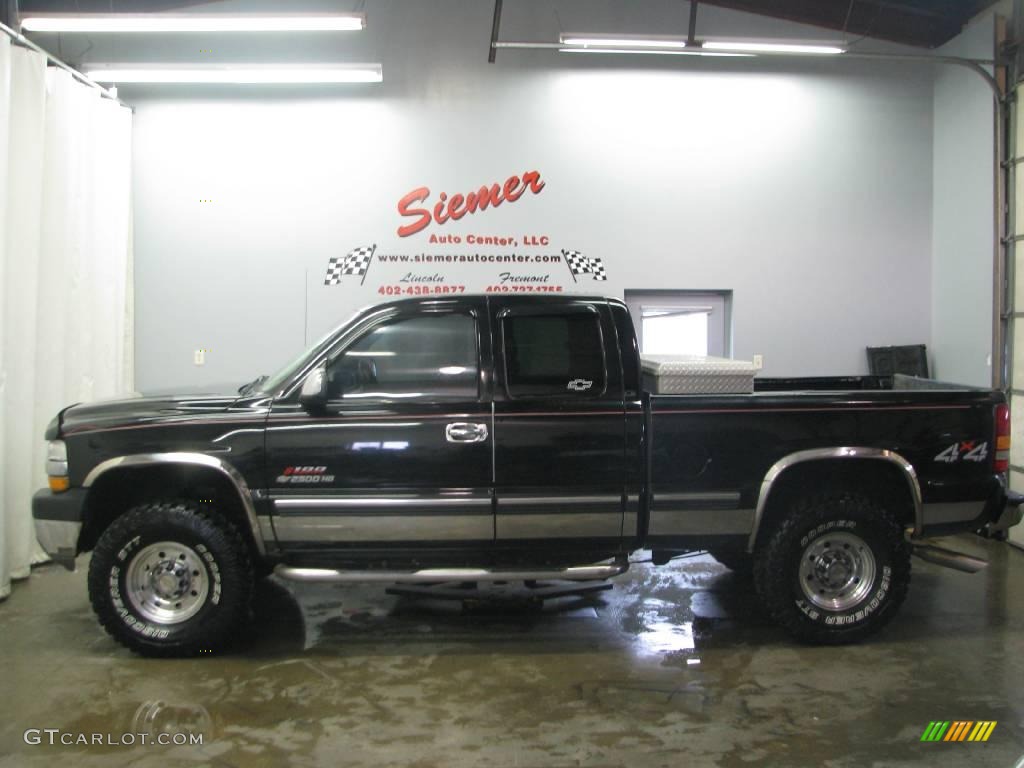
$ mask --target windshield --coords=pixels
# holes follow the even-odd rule
[[[252,391],[267,394],[273,394],[279,391],[284,384],[290,379],[312,358],[324,351],[339,330],[340,326],[330,330],[297,357],[281,369],[255,386]]]

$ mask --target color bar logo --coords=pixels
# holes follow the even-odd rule
[[[953,742],[983,742],[988,741],[998,721],[933,721],[928,724],[919,741],[926,742],[936,742],[940,741]]]

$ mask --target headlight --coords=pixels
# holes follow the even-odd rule
[[[66,445],[62,440],[48,441],[47,448],[46,471],[48,476],[50,491],[59,492],[66,491],[69,486],[67,451]]]

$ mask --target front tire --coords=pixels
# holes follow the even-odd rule
[[[891,513],[874,499],[850,491],[805,497],[799,501],[755,555],[754,582],[760,598],[771,617],[792,635],[803,642],[830,644],[854,643],[873,633],[892,619],[906,596],[910,579],[910,546],[904,539],[902,527]]]
[[[130,649],[145,656],[190,656],[202,653],[215,653],[225,648],[248,617],[253,585],[253,573],[247,547],[236,528],[228,521],[202,511],[189,501],[151,503],[138,506],[115,520],[98,539],[90,564],[88,577],[90,600],[98,619],[110,635]]]

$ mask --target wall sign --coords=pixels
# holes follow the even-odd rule
[[[496,183],[465,194],[454,194],[449,198],[446,192],[441,192],[437,202],[433,207],[433,215],[425,208],[411,207],[416,203],[426,202],[431,192],[428,187],[417,187],[398,201],[398,213],[405,218],[414,218],[412,222],[399,226],[397,232],[400,237],[407,237],[423,230],[433,222],[441,226],[450,221],[458,221],[466,215],[498,207],[504,202],[515,203],[527,190],[537,195],[546,187],[538,171],[528,171],[521,177],[514,175],[510,176],[501,187]]]
[[[470,292],[509,293],[561,293],[588,276],[592,281],[607,281],[607,274],[601,257],[587,255],[576,249],[554,248],[549,235],[533,232],[518,236],[479,234],[479,221],[474,221],[474,232],[465,234],[453,231],[454,225],[466,216],[487,213],[488,220],[500,218],[502,205],[515,203],[528,193],[537,197],[548,184],[535,169],[519,175],[511,175],[501,184],[495,183],[461,194],[440,193],[431,207],[431,189],[425,186],[417,187],[399,199],[397,206],[399,221],[396,232],[400,240],[393,246],[362,245],[329,260],[324,284],[328,286],[349,284],[365,285],[368,274],[373,273],[378,294],[385,296],[449,295]],[[423,248],[410,247],[418,234]],[[444,233],[436,232],[441,226],[450,229]]]

